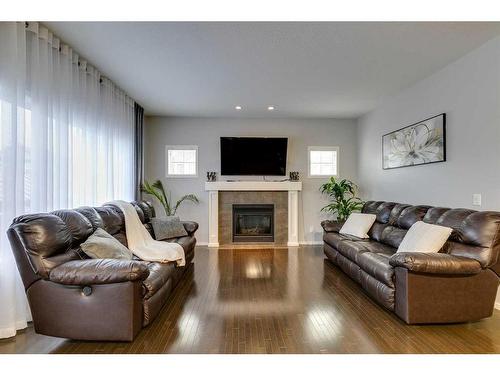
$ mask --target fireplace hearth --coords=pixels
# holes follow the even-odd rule
[[[274,204],[233,204],[233,213],[232,217],[233,221],[233,242],[274,242]]]

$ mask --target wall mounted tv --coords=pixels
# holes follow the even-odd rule
[[[221,175],[236,175],[275,176],[282,176],[286,175],[287,148],[288,138],[264,137],[221,137],[220,141],[221,157]]]

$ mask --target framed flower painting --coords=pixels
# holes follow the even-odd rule
[[[405,127],[382,136],[383,169],[389,169],[433,163],[442,162],[446,161],[446,114],[444,113]]]

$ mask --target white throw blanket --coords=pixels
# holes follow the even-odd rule
[[[185,258],[184,249],[179,244],[154,240],[149,233],[140,220],[136,210],[130,203],[119,200],[115,200],[106,204],[117,206],[123,212],[125,220],[125,225],[128,247],[134,255],[145,261],[152,261],[164,263],[173,261],[177,262],[178,266],[185,266]]]

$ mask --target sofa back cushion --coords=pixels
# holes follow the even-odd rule
[[[395,226],[389,225],[383,230],[381,235],[380,242],[395,248],[394,251],[398,248],[401,243],[407,232],[406,228],[405,230]]]
[[[65,253],[71,249],[72,239],[72,234],[65,222],[59,216],[51,214],[30,214],[28,215],[23,215],[14,219],[12,227],[23,245],[22,249],[16,248],[12,248],[16,251],[24,251],[28,257],[31,266],[34,272],[43,277],[47,277],[51,267],[44,261],[46,259],[60,255]]]
[[[385,224],[389,223],[390,215],[396,203],[392,202],[382,202],[377,208],[375,213],[376,215],[376,220],[378,223]]]
[[[120,209],[114,206],[103,206],[94,208],[102,219],[104,226],[104,230],[110,234],[113,235],[120,232],[124,227],[124,219],[123,214]]]
[[[95,208],[87,206],[83,206],[83,207],[76,208],[75,210],[87,218],[91,224],[94,232],[97,228],[104,228],[104,224],[102,219],[100,215],[98,213]]]
[[[389,202],[373,201],[367,201],[364,206],[362,212],[377,214],[377,221],[369,232],[370,238],[393,247],[398,248],[408,229],[416,222],[421,220],[426,223],[444,226],[452,228],[452,233],[441,251],[455,255],[474,259],[480,262],[483,267],[490,267],[500,274],[500,266],[498,266],[498,260],[500,249],[500,212],[485,211],[481,212],[463,208],[451,209],[442,207],[416,206]],[[388,221],[384,224],[386,217],[385,207],[393,205]]]
[[[409,206],[402,210],[397,220],[397,225],[399,228],[408,230],[412,225],[418,221],[422,221],[430,206]]]
[[[377,208],[378,208],[380,204],[385,203],[381,201],[368,201],[366,202],[365,202],[361,211],[363,213],[372,214],[376,214]]]
[[[127,246],[125,228],[123,215],[117,207],[107,206],[93,208],[88,206],[70,210],[59,210],[49,213],[23,215],[15,218],[9,230],[9,236],[17,263],[22,270],[21,274],[27,288],[35,278],[29,272],[36,274],[40,277],[47,278],[51,269],[67,261],[78,259],[86,256],[78,247],[98,228],[104,229],[124,245]],[[151,204],[144,202],[134,202],[137,211],[146,228],[152,232],[150,220],[155,214]],[[142,207],[148,211],[147,215],[142,211]]]
[[[94,230],[92,225],[88,219],[83,215],[77,211],[73,210],[66,209],[62,210],[53,211],[52,214],[60,217],[64,222],[68,228],[71,233],[72,237],[72,247],[76,247],[86,240],[90,236]]]

